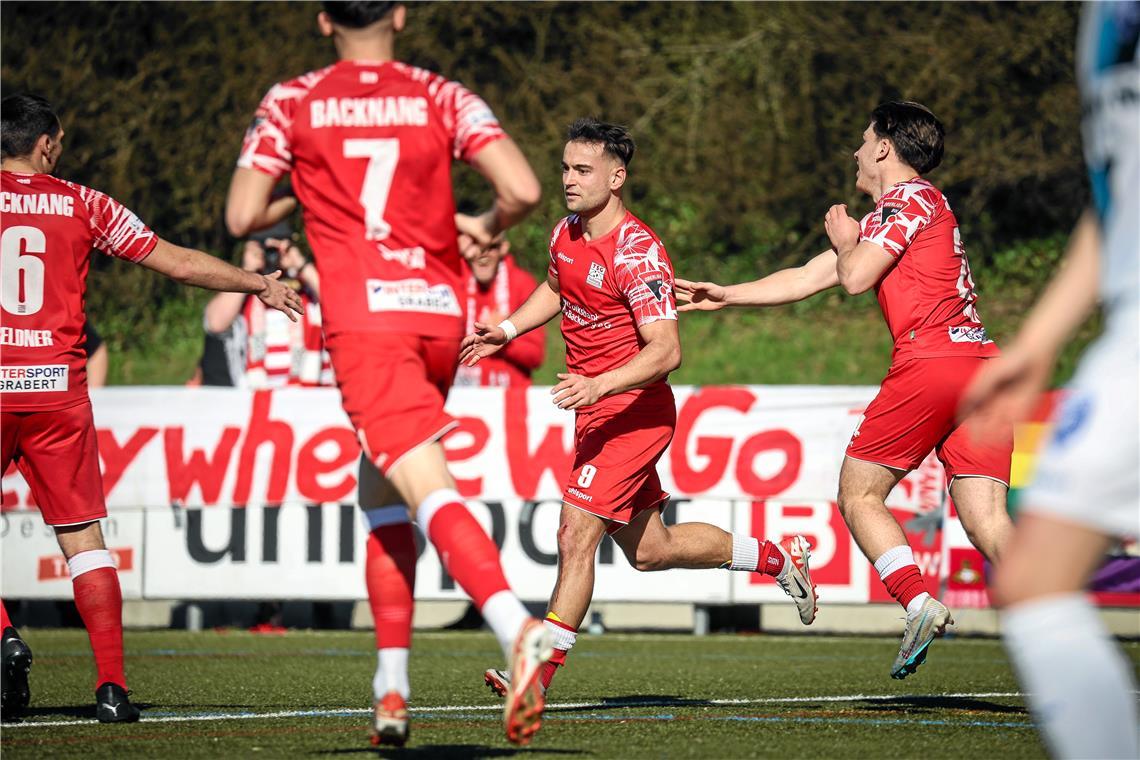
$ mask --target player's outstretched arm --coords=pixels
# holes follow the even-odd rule
[[[263,303],[284,313],[294,321],[304,312],[300,297],[293,289],[282,284],[278,279],[281,274],[280,270],[270,275],[248,272],[201,251],[180,247],[159,238],[153,251],[139,263],[143,266],[184,284],[215,290],[255,294]]]
[[[1064,261],[1014,339],[998,358],[989,360],[975,376],[963,395],[959,411],[960,418],[977,414],[972,426],[976,434],[986,437],[1008,429],[1008,425],[1025,419],[1048,382],[1059,351],[1078,326],[1085,320],[1096,304],[1099,269],[1100,234],[1097,219],[1091,211],[1086,211],[1072,234]]]
[[[499,325],[491,325],[479,322],[475,322],[475,332],[465,337],[461,345],[460,354],[460,363],[467,366],[473,366],[479,361],[497,352],[515,338],[548,322],[561,311],[561,301],[556,277],[548,276],[547,280],[537,286],[524,303]]]
[[[554,403],[560,408],[571,410],[589,406],[606,397],[646,386],[663,379],[681,365],[681,352],[677,321],[673,319],[660,319],[638,326],[638,332],[644,343],[639,352],[626,364],[592,378],[570,373],[558,373],[559,383],[551,389]]]
[[[456,223],[459,231],[471,235],[480,245],[488,245],[498,235],[520,221],[537,206],[541,198],[541,186],[526,158],[513,140],[508,137],[492,142],[475,154],[469,163],[491,184],[496,196],[492,206],[489,210],[475,217],[460,214],[456,214]]]
[[[225,220],[230,234],[238,238],[246,237],[252,232],[270,227],[288,217],[297,207],[296,198],[290,195],[275,197],[273,191],[277,180],[269,175],[255,169],[240,167],[234,171],[226,203]]]
[[[729,306],[747,306],[758,307],[782,305],[802,300],[839,284],[836,266],[837,257],[833,250],[829,250],[814,257],[802,266],[781,270],[755,281],[726,286],[708,282],[698,282],[676,279],[675,288],[679,303],[678,311],[714,311]]]

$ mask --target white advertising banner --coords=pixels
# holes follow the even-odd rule
[[[57,543],[53,529],[44,524],[37,512],[9,511],[0,515],[0,540],[2,544],[2,596],[10,598],[45,599],[72,599],[72,586],[67,563]],[[101,521],[105,541],[118,570],[123,599],[143,599],[144,515],[141,510],[122,510]]]
[[[108,509],[130,551],[132,594],[149,598],[244,598],[363,599],[364,530],[354,507],[359,446],[333,389],[295,389],[255,392],[205,388],[110,388],[92,392]],[[666,520],[711,522],[723,528],[771,538],[802,531],[815,543],[813,574],[830,601],[866,601],[877,597],[876,585],[833,504],[842,454],[865,405],[875,394],[874,387],[801,387],[718,386],[677,388],[677,434],[659,466],[664,487],[675,497]],[[445,443],[458,487],[503,552],[504,570],[523,598],[547,599],[556,577],[556,532],[560,496],[573,451],[573,414],[555,408],[546,387],[520,391],[456,387],[447,406],[461,424]],[[637,573],[608,538],[600,550],[595,599],[613,601],[753,602],[784,599],[781,591],[767,579],[720,570]],[[39,518],[28,486],[13,467],[3,478],[4,556],[3,594],[10,597],[68,598],[70,585],[37,564],[58,548]],[[943,508],[943,472],[933,457],[895,489],[889,504],[913,533],[937,529]],[[421,552],[415,594],[422,599],[460,598],[431,549]]]

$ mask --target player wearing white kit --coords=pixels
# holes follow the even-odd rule
[[[1114,537],[1136,536],[1140,530],[1140,223],[1140,64],[1138,50],[1140,3],[1097,3],[1085,7],[1078,44],[1078,75],[1082,93],[1083,134],[1095,205],[1084,214],[1072,236],[1065,262],[1007,351],[981,371],[964,398],[964,414],[976,409],[997,424],[1024,418],[1050,375],[1059,349],[1100,299],[1105,313],[1105,331],[1084,356],[1056,417],[1052,438],[1044,450],[1009,547],[997,571],[992,596],[1002,609],[1003,637],[1030,706],[1052,754],[1065,758],[1136,758],[1140,755],[1133,669],[1112,640],[1083,590]]]

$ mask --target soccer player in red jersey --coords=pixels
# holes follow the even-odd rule
[[[550,654],[550,637],[511,591],[501,568],[498,550],[465,505],[448,471],[441,438],[457,424],[443,406],[455,373],[464,326],[458,231],[487,244],[536,206],[541,190],[527,161],[483,100],[455,81],[394,60],[394,37],[406,24],[406,8],[394,2],[326,2],[317,20],[322,33],[334,40],[338,62],[273,86],[264,98],[245,137],[227,204],[227,224],[236,237],[271,224],[289,213],[295,201],[272,196],[276,181],[290,172],[322,283],[323,326],[344,408],[364,448],[359,500],[372,526],[367,545],[366,580],[376,626],[378,655],[372,742],[403,744],[407,737],[408,662],[416,553],[409,512],[435,547],[445,568],[471,597],[521,676],[503,714],[508,740],[525,745],[541,725],[543,698],[537,672]],[[478,217],[456,215],[451,183],[452,160],[461,158],[488,180],[497,196],[492,208]]]
[[[545,620],[554,638],[554,656],[544,669],[543,685],[547,687],[572,646],[593,594],[595,552],[605,533],[611,535],[637,570],[651,571],[675,568],[723,568],[770,574],[795,601],[803,624],[814,621],[816,596],[810,577],[808,542],[800,535],[778,543],[730,533],[712,525],[696,522],[665,526],[659,512],[669,497],[662,489],[655,465],[673,438],[677,408],[667,377],[681,362],[671,261],[659,237],[624,206],[622,191],[635,146],[626,128],[582,118],[570,126],[562,162],[563,185],[569,214],[556,225],[550,242],[548,275],[524,304],[499,325],[476,323],[476,332],[466,337],[461,361],[470,366],[493,355],[522,334],[539,327],[560,313],[568,370],[552,390],[557,407],[576,411],[575,458],[564,493],[558,535],[559,573]],[[487,684],[504,694],[515,674],[492,669],[484,673]]]
[[[847,526],[893,596],[908,612],[900,651],[891,668],[892,678],[904,678],[924,662],[931,640],[953,622],[949,610],[929,594],[901,527],[884,505],[892,488],[934,449],[951,479],[950,492],[970,540],[992,563],[999,558],[1013,528],[1005,507],[1012,450],[1012,428],[990,442],[974,442],[966,425],[956,420],[957,403],[968,382],[987,360],[1000,353],[979,319],[972,277],[956,219],[944,195],[922,176],[940,165],[943,153],[944,127],[926,107],[910,102],[887,102],[875,108],[856,154],[856,188],[870,195],[877,205],[859,221],[849,217],[843,204],[830,207],[824,225],[833,247],[800,267],[783,270],[753,282],[723,287],[712,283],[677,280],[682,311],[719,309],[729,305],[771,306],[795,302],[840,284],[851,295],[874,288],[895,343],[890,369],[852,436],[840,474],[838,504]]]
[[[255,294],[271,308],[301,313],[300,298],[276,278],[243,271],[202,252],[178,247],[159,238],[134,214],[104,193],[52,176],[62,151],[64,131],[49,102],[34,95],[13,95],[2,100],[0,184],[0,347],[0,434],[2,438],[1,472],[14,461],[27,481],[46,524],[52,526],[70,570],[76,606],[88,632],[97,668],[96,713],[101,723],[137,721],[140,711],[129,702],[123,662],[121,591],[115,566],[105,546],[99,520],[107,516],[91,407],[86,382],[84,342],[86,276],[92,247],[141,265],[186,284]],[[25,708],[29,698],[27,675],[33,656],[18,635],[0,601],[4,677],[3,702],[5,714]]]

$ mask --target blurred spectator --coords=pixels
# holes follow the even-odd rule
[[[321,330],[320,285],[318,272],[293,241],[290,227],[283,223],[253,235],[244,242],[241,265],[244,270],[268,273],[281,268],[283,281],[291,282],[300,293],[306,314],[297,322],[292,322],[283,314],[269,310],[257,299],[243,294],[220,293],[207,304],[204,317],[206,337],[199,369],[189,384],[241,387],[259,389],[293,386],[330,386],[334,384],[330,362],[324,350]]]
[[[475,333],[474,322],[498,324],[524,302],[537,285],[535,278],[519,266],[510,252],[510,243],[502,238],[483,250],[469,235],[460,234],[458,239],[460,251],[465,262],[467,325],[465,334]],[[545,348],[545,328],[539,328],[522,335],[496,354],[481,361],[474,367],[460,366],[454,386],[525,387],[531,385],[531,374],[543,363]]]
[[[89,388],[98,388],[106,385],[109,366],[109,356],[107,347],[89,319],[84,324],[85,342],[84,348],[87,358],[86,364],[87,384]]]

